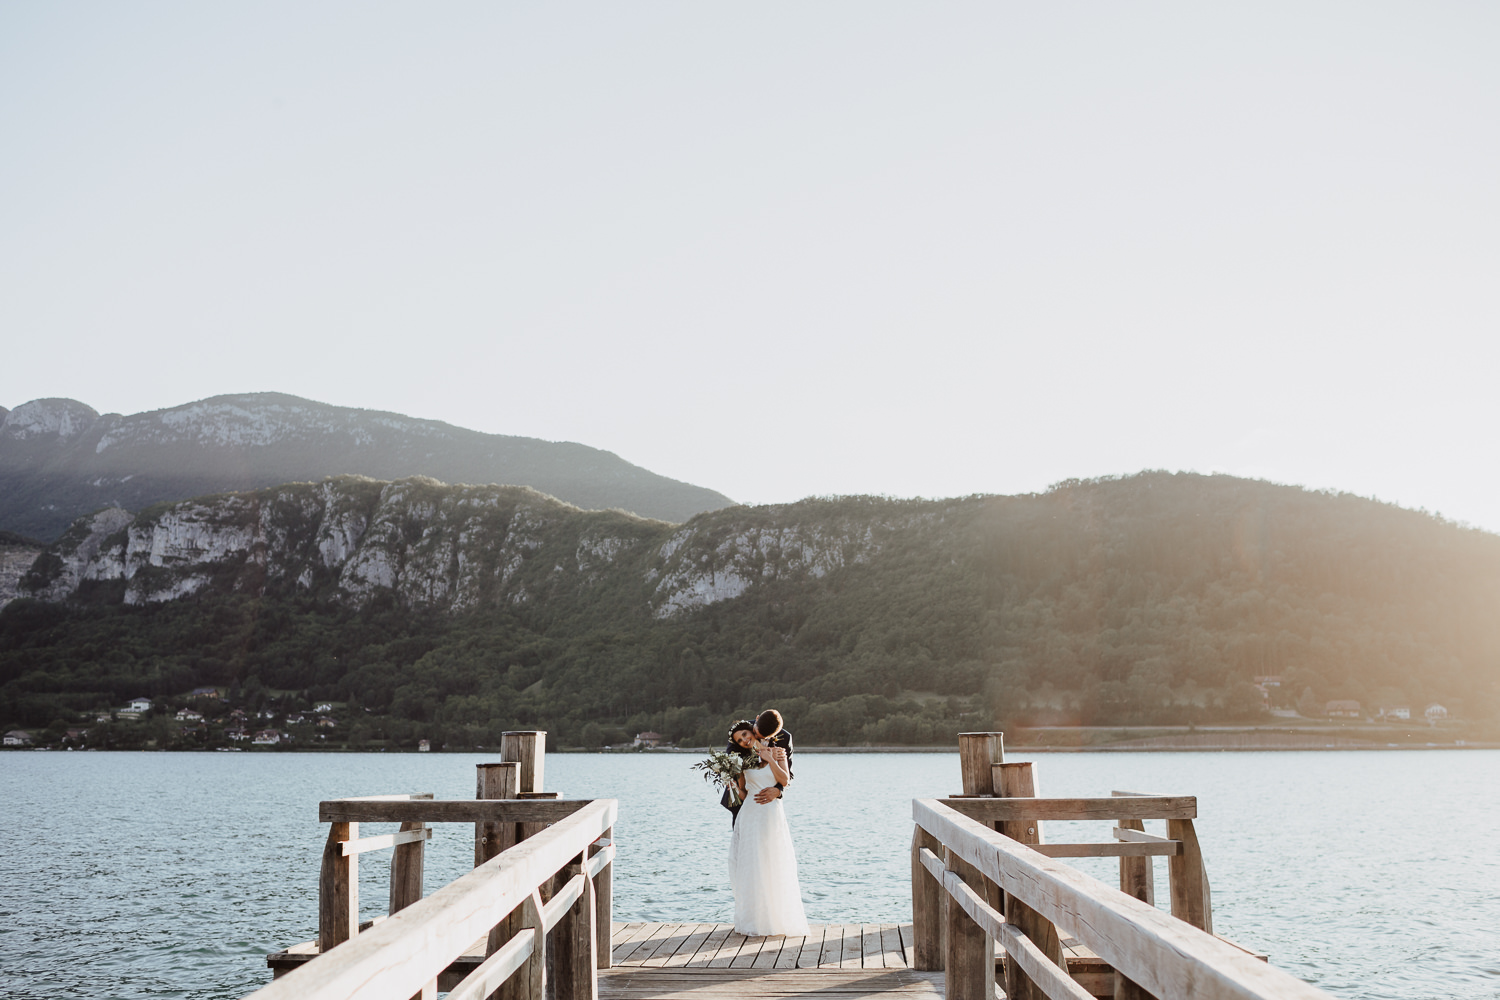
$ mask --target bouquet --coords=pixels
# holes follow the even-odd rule
[[[726,751],[714,751],[704,760],[694,764],[692,768],[704,771],[704,779],[727,790],[729,794],[731,806],[738,806],[741,802],[737,780],[742,773],[761,765],[758,758],[747,758],[737,753]]]

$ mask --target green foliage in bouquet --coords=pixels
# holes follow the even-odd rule
[[[747,758],[737,753],[722,750],[713,752],[705,759],[694,764],[693,768],[703,771],[705,780],[729,791],[731,801],[731,805],[739,805],[741,801],[738,786],[738,778],[745,772],[761,765],[759,758]]]

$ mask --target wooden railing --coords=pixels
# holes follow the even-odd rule
[[[457,984],[446,985],[451,1000],[483,1000],[502,989],[505,996],[542,1000],[544,969],[553,969],[552,995],[559,1000],[594,1000],[601,939],[607,956],[609,913],[599,925],[597,880],[613,862],[614,848],[608,839],[618,813],[616,800],[505,799],[447,800],[393,796],[320,803],[320,819],[346,831],[325,853],[323,911],[330,911],[331,923],[320,926],[320,937],[349,931],[344,941],[252,995],[253,1000],[400,1000],[436,997],[441,974],[476,940],[488,936],[485,960]],[[352,864],[361,852],[379,847],[419,847],[426,841],[425,825],[442,821],[476,824],[476,853],[489,853],[484,832],[550,824],[522,840],[502,848],[468,873],[428,897],[410,901],[363,932],[358,929],[356,892],[357,871]],[[357,824],[364,822],[402,823],[402,832],[378,838],[357,839]],[[393,871],[392,906],[399,895]],[[548,960],[549,931],[554,955]]]
[[[1196,797],[1117,792],[1107,798],[1040,798],[1032,763],[1004,763],[1001,733],[961,734],[960,752],[964,794],[946,799],[914,799],[913,880],[914,968],[945,971],[947,1000],[992,1000],[995,986],[995,942],[1004,949],[1005,994],[1011,1000],[1089,1000],[1100,995],[1122,1000],[1328,1000],[1327,994],[1270,966],[1257,955],[1213,934],[1210,888],[1193,822],[1197,815]],[[1047,821],[1112,821],[1114,843],[1044,844],[1042,822]],[[1104,989],[1087,990],[1070,974],[1063,934],[1114,970]],[[1120,889],[1115,889],[1055,859],[1070,857],[1115,857],[1120,859]],[[1155,909],[1151,860],[1167,857],[1171,915]],[[1166,820],[1166,838],[1145,833],[1143,820]]]

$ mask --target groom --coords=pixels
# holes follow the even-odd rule
[[[786,751],[786,767],[789,784],[794,775],[792,769],[793,743],[792,734],[783,728],[783,718],[776,709],[767,709],[756,718],[752,732],[754,739],[766,741],[772,748],[779,747]],[[779,782],[756,793],[755,800],[762,805],[782,797],[786,785]],[[721,798],[721,804],[731,812],[731,825],[737,820],[740,804],[731,804],[728,788]],[[755,756],[755,751],[742,748],[731,739],[726,746],[726,752],[732,752],[748,758]]]

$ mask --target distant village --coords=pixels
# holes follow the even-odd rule
[[[477,751],[484,747],[452,747],[424,738],[405,742],[363,740],[354,728],[368,711],[337,701],[306,701],[296,708],[283,704],[249,709],[233,704],[227,687],[199,687],[180,695],[163,698],[137,697],[118,707],[101,707],[88,715],[91,720],[68,723],[58,722],[44,729],[6,731],[2,740],[5,748],[80,750],[125,749],[220,750],[390,750],[398,752],[426,752],[437,750]],[[1367,704],[1345,698],[1287,708],[1280,675],[1254,677],[1255,686],[1262,695],[1267,721],[1296,719],[1306,722],[1411,724],[1414,720],[1433,728],[1450,722],[1450,712],[1444,705],[1432,702],[1419,710],[1398,700]],[[673,748],[662,734],[646,730],[623,742],[587,748],[593,750],[625,751]]]
[[[266,707],[251,711],[231,704],[228,689],[221,687],[197,687],[184,694],[166,698],[134,697],[121,707],[102,707],[90,713],[91,723],[54,725],[44,729],[10,730],[3,735],[4,748],[80,750],[127,749],[219,750],[226,751],[277,749],[312,750],[330,749],[381,750],[425,752],[446,748],[427,739],[416,739],[406,746],[368,746],[361,740],[350,741],[353,715],[368,713],[341,702],[320,701],[303,708]],[[663,734],[642,731],[633,740],[601,748],[609,750],[634,750],[671,747]],[[448,749],[481,750],[481,746]]]
[[[1372,722],[1408,722],[1414,718],[1411,704],[1398,700],[1382,701],[1370,707],[1352,699],[1341,699],[1322,701],[1321,706],[1299,703],[1296,708],[1272,707],[1284,700],[1276,697],[1283,685],[1283,679],[1279,674],[1254,677],[1254,684],[1259,691],[1268,715],[1280,718],[1323,718],[1331,720],[1356,720]],[[1449,710],[1440,703],[1430,703],[1416,716],[1432,726],[1449,720]]]

